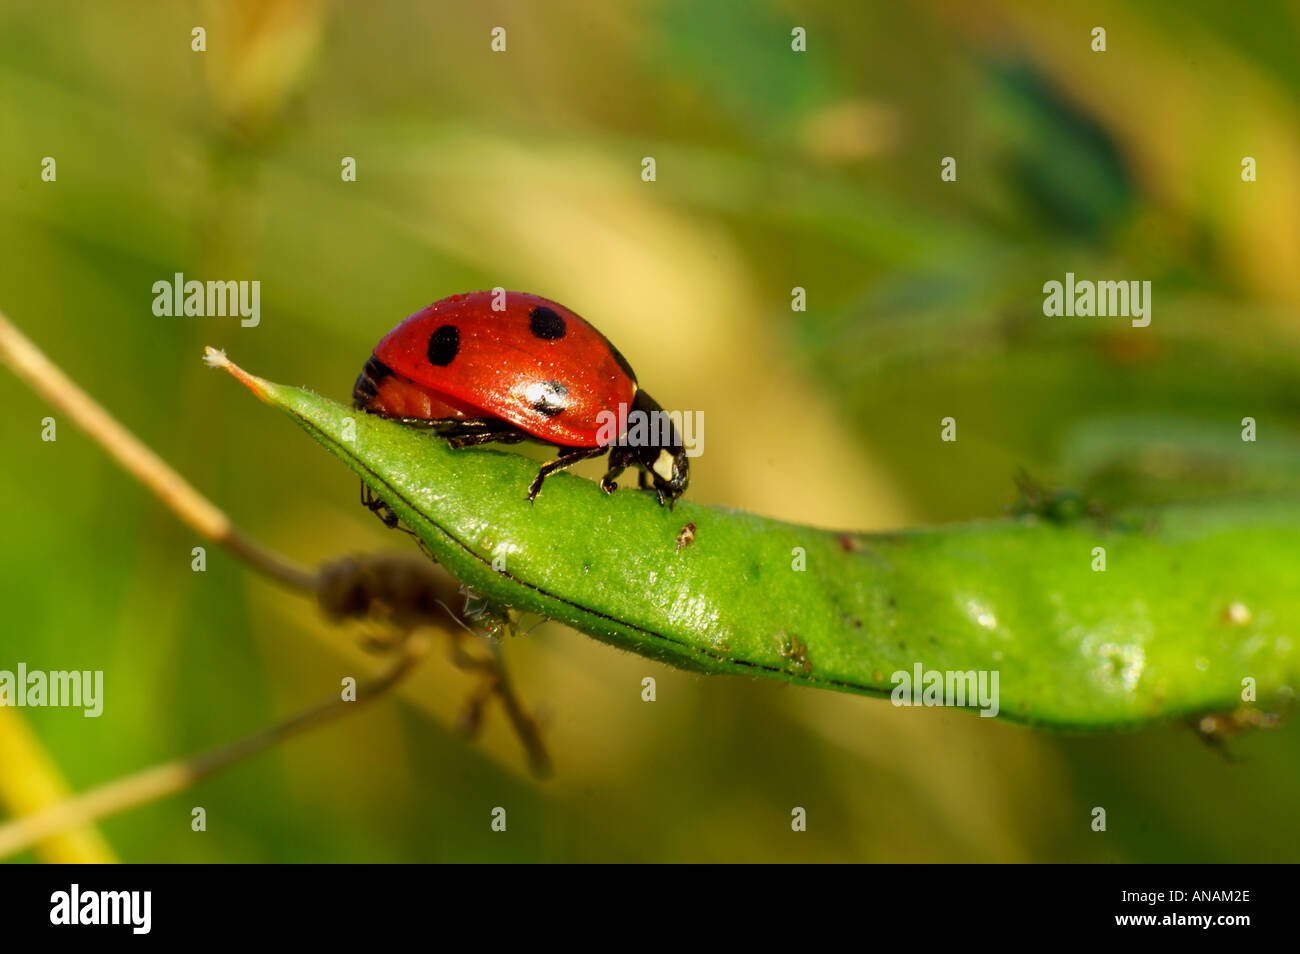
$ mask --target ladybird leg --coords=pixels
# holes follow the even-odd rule
[[[608,494],[614,493],[618,488],[617,479],[630,464],[633,458],[626,448],[616,447],[610,450],[609,467],[600,483],[603,491]]]
[[[436,422],[425,419],[400,417],[398,418],[386,418],[389,420],[393,420],[405,426],[423,430],[430,430],[435,428]]]
[[[500,419],[479,418],[469,419],[461,418],[429,419],[422,422],[424,426],[431,429],[439,436],[449,438],[498,431],[512,427]]]
[[[370,490],[368,486],[362,480],[361,485],[361,501],[364,506],[373,513],[390,529],[394,529],[398,527],[400,519],[392,509]]]
[[[614,494],[618,489],[617,479],[625,468],[611,465],[608,471],[602,478],[600,482],[601,489],[607,494]]]
[[[528,497],[530,502],[534,501],[540,490],[545,479],[552,474],[565,469],[581,461],[605,454],[609,450],[605,445],[600,447],[571,449],[567,453],[563,453],[557,459],[542,466],[529,488]]]
[[[524,436],[516,431],[496,431],[462,435],[448,438],[449,446],[453,449],[457,449],[491,443],[518,443],[524,440]]]
[[[454,449],[488,443],[517,443],[525,439],[526,435],[516,427],[498,419],[450,419],[431,422],[435,434],[448,440],[450,446]]]

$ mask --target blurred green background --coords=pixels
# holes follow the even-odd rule
[[[0,16],[0,306],[67,371],[260,541],[306,562],[412,544],[359,507],[355,477],[286,422],[199,361],[209,343],[257,373],[343,400],[375,341],[406,314],[451,293],[501,285],[561,300],[611,336],[664,405],[705,411],[705,454],[693,466],[692,497],[825,526],[878,529],[997,515],[1013,500],[1015,469],[1119,503],[1299,489],[1300,398],[1296,372],[1300,262],[1300,12],[1294,3],[1110,2],[1045,7],[1029,0],[847,4],[669,0],[629,3],[3,2]],[[1294,724],[1232,740],[1233,764],[1179,725],[1117,736],[1063,736],[839,694],[678,673],[549,624],[506,646],[522,694],[546,710],[556,778],[535,782],[499,712],[474,744],[453,731],[470,680],[435,655],[396,697],[182,794],[102,823],[112,850],[124,861],[734,860],[1029,861],[1293,861],[1300,857],[1300,732]],[[104,669],[105,715],[85,720],[77,710],[14,710],[75,790],[241,735],[335,692],[340,678],[375,665],[357,647],[359,631],[327,626],[312,607],[210,548],[207,573],[190,571],[193,535],[70,426],[41,443],[46,405],[1,371],[0,668]],[[1043,317],[1041,284],[1065,275],[1153,281],[1152,323]],[[261,323],[153,316],[151,284],[179,270],[189,278],[261,280]],[[939,420],[957,417],[958,443],[939,442]],[[1257,418],[1259,443],[1240,442],[1240,419]],[[808,832],[790,832],[791,807],[807,808]],[[643,676],[659,679],[657,703],[640,701]],[[508,833],[489,830],[494,806],[508,808]],[[40,181],[41,157],[57,158],[57,183]],[[957,182],[940,182],[941,157],[957,158]],[[1242,156],[1257,158],[1259,182],[1241,181]],[[207,809],[208,832],[190,831],[191,807]],[[1092,806],[1107,808],[1108,832],[1090,830]],[[190,51],[192,27],[207,28],[207,53]],[[507,28],[507,52],[490,52],[492,27]],[[791,52],[792,27],[807,28],[807,53]],[[356,157],[358,181],[340,181],[342,157]],[[1090,50],[1092,27],[1106,27],[1108,51]],[[807,313],[791,312],[793,287],[807,288]],[[656,157],[657,182],[641,181],[642,157]]]

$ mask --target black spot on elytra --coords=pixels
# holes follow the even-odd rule
[[[434,366],[447,367],[456,356],[459,350],[460,338],[458,329],[452,325],[442,325],[430,337],[427,350],[428,359]]]
[[[550,380],[529,385],[526,391],[526,396],[534,409],[549,417],[553,417],[559,414],[568,406],[566,386],[555,380]]]
[[[556,340],[564,337],[567,331],[566,323],[563,317],[548,307],[542,306],[535,306],[530,313],[530,330],[535,337],[545,340]]]

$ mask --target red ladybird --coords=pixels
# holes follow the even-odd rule
[[[638,386],[635,373],[617,349],[588,322],[558,303],[527,293],[483,291],[444,298],[409,316],[380,341],[354,385],[353,405],[370,413],[432,428],[454,447],[533,440],[557,446],[559,457],[541,467],[527,494],[533,501],[547,476],[588,458],[609,454],[609,467],[600,485],[607,494],[617,489],[616,479],[629,465],[638,465],[640,486],[649,478],[661,504],[675,502],[688,484],[688,463],[679,434],[657,403]],[[631,412],[642,412],[651,424],[639,431],[649,436],[634,446],[626,440]],[[612,437],[608,424],[611,413],[624,431]]]

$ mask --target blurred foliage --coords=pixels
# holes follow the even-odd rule
[[[706,412],[706,452],[693,470],[692,497],[810,523],[868,529],[995,514],[1013,498],[1016,469],[1123,503],[1295,489],[1300,410],[1295,371],[1300,273],[1297,17],[1291,4],[1116,3],[1047,9],[1028,0],[863,5],[723,2],[414,4],[0,2],[0,304],[60,364],[258,538],[303,560],[405,545],[357,505],[354,478],[199,366],[202,344],[229,348],[245,365],[342,399],[377,337],[414,309],[451,292],[501,285],[556,297],[615,339],[661,402]],[[451,730],[467,679],[434,659],[392,701],[180,796],[101,826],[123,860],[1295,860],[1300,735],[1294,726],[1233,740],[1232,765],[1177,727],[1090,740],[1045,735],[960,715],[673,672],[551,624],[507,646],[523,693],[549,703],[557,779],[531,782],[501,718],[472,746]],[[5,523],[0,598],[6,609],[0,666],[105,669],[105,715],[45,709],[22,714],[74,789],[240,734],[317,699],[367,662],[353,633],[327,627],[299,601],[212,552],[205,575],[190,572],[191,536],[69,427],[50,445],[38,440],[44,405],[2,373]],[[173,274],[262,280],[262,323],[154,317],[150,286]],[[1153,323],[1043,318],[1041,286],[1064,275],[1153,281]],[[490,833],[490,810],[509,808],[509,834]],[[792,806],[808,808],[809,832],[788,831]],[[958,181],[939,182],[940,157],[958,157]],[[1107,807],[1110,831],[1089,831],[1091,806]],[[489,29],[507,26],[508,52],[490,53]],[[208,808],[209,832],[190,832],[191,806]],[[1239,442],[1242,417],[1259,420],[1259,443]],[[1241,156],[1258,158],[1259,182],[1240,181]],[[958,418],[957,444],[937,440],[945,415]],[[790,53],[794,24],[808,28],[808,53]],[[42,156],[58,159],[58,183],[39,181]],[[643,676],[659,679],[657,703],[639,701]],[[193,26],[208,27],[208,53],[190,51]],[[790,311],[791,287],[808,288],[808,312]],[[1088,49],[1094,25],[1108,28],[1108,52]],[[358,182],[340,182],[341,157],[357,158]],[[641,157],[657,157],[658,181],[640,181]]]

